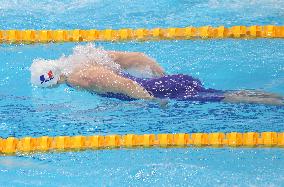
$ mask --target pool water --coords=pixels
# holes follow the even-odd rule
[[[94,185],[99,186],[173,186],[283,186],[283,150],[279,149],[210,149],[183,149],[176,149],[155,149],[113,150],[91,151],[27,155],[15,157],[5,157],[0,159],[1,169],[1,185],[6,186],[10,185],[17,186],[90,186]]]
[[[246,104],[207,103],[176,101],[169,101],[167,108],[163,109],[156,103],[141,101],[133,101],[129,102],[100,97],[86,92],[74,90],[64,85],[53,89],[39,89],[31,87],[29,67],[35,58],[57,59],[63,54],[69,55],[76,43],[58,44],[10,45],[3,44],[0,47],[0,137],[48,136],[73,135],[144,133],[213,132],[283,131],[284,121],[284,107]],[[46,186],[76,186],[80,184],[88,186],[95,184],[102,186],[147,186],[152,185],[175,186],[229,186],[233,185],[246,186],[281,186],[284,182],[284,153],[282,149],[270,148],[261,149],[203,148],[172,148],[170,149],[134,149],[87,151],[78,152],[25,154],[16,156],[0,157],[0,185],[5,186],[41,185]],[[55,29],[126,28],[178,27],[208,25],[262,25],[267,24],[284,25],[283,14],[283,1],[246,1],[238,2],[210,1],[206,2],[162,1],[157,2],[133,1],[95,1],[49,2],[24,1],[16,3],[3,2],[0,7],[1,16],[0,21],[1,29]],[[184,73],[199,78],[205,86],[222,90],[257,89],[284,95],[284,41],[280,39],[230,40],[205,40],[138,42],[119,42],[115,43],[97,42],[96,45],[111,50],[141,51],[147,54],[158,61],[169,74]]]

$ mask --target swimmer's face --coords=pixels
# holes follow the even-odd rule
[[[65,83],[67,78],[65,77],[67,76],[61,75],[60,74],[59,81],[58,79],[57,84],[60,84]]]
[[[46,88],[56,88],[60,86],[60,84],[61,84],[65,83],[66,79],[67,78],[63,75],[60,75],[60,76],[57,82],[56,83],[49,86]]]

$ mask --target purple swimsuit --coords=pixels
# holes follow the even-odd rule
[[[207,89],[203,87],[201,81],[188,75],[179,74],[175,75],[169,75],[158,78],[139,78],[123,73],[122,76],[123,76],[137,82],[139,84],[143,87],[152,95],[157,98],[162,98],[160,99],[166,98],[179,100],[200,101],[220,101],[224,99],[224,91],[212,89],[211,88]],[[102,96],[111,97],[117,98],[123,100],[135,100],[123,94],[108,93],[106,94],[102,94]]]

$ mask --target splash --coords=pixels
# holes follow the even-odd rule
[[[101,65],[105,67],[116,71],[120,70],[120,65],[114,62],[112,58],[109,56],[107,51],[100,47],[101,48],[96,48],[94,44],[88,43],[90,44],[83,45],[79,45],[73,48],[73,52],[71,55],[67,56],[63,56],[57,60],[56,59],[56,64],[58,65],[61,71],[61,73],[67,76],[79,67],[82,68],[87,68],[94,65]]]
[[[112,70],[116,71],[120,71],[120,65],[116,64],[108,54],[107,51],[102,48],[97,48],[92,44],[87,44],[85,45],[79,45],[73,48],[73,53],[68,56],[63,56],[58,59],[54,60],[37,59],[33,60],[33,62],[30,68],[31,74],[31,81],[33,85],[40,86],[51,86],[57,83],[61,75],[67,76],[73,72],[77,69],[81,69],[96,65],[100,65]],[[44,84],[40,81],[39,77],[45,74],[50,71],[52,71],[55,78],[48,82]]]

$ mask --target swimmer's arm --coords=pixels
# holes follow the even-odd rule
[[[77,73],[76,77],[70,77],[70,80],[71,84],[76,85],[82,88],[86,89],[90,91],[94,91],[100,93],[105,93],[109,92],[114,93],[119,93],[124,94],[131,97],[130,98],[151,100],[155,98],[149,94],[144,88],[134,81],[131,80],[118,75],[112,71],[108,69],[99,67],[93,67],[95,68],[88,69]],[[72,81],[73,78],[73,83]]]
[[[142,69],[148,67],[151,69],[155,76],[159,77],[165,75],[165,73],[162,67],[154,60],[148,56],[143,53],[137,52],[130,52],[112,51],[108,51],[109,56],[124,69],[132,69],[130,68]]]

